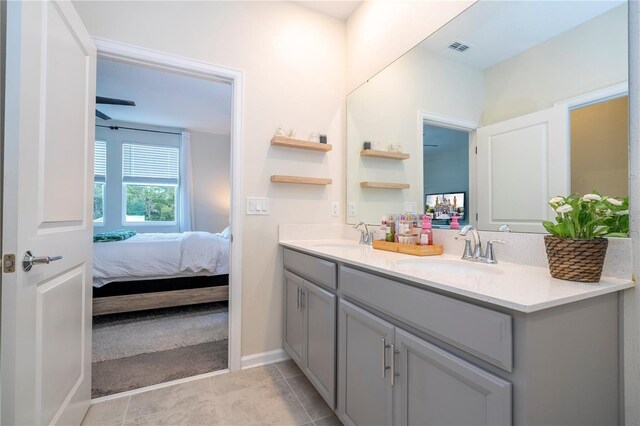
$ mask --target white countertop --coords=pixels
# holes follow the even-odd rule
[[[494,265],[477,264],[460,260],[460,256],[449,254],[430,257],[420,257],[377,250],[350,240],[335,239],[331,240],[288,240],[280,241],[281,245],[304,252],[413,282],[428,287],[445,291],[518,311],[529,313],[634,287],[632,280],[603,277],[599,283],[582,283],[559,280],[551,277],[546,268],[506,263]],[[433,268],[428,266],[428,261],[434,261]]]

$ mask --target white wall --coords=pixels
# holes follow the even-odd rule
[[[485,109],[482,122],[487,125],[553,106],[554,102],[579,95],[628,80],[627,23],[627,4],[618,7],[518,55],[487,69],[485,73]]]
[[[193,231],[203,231],[215,233],[220,232],[229,225],[230,203],[230,136],[208,133],[190,131],[193,192],[193,212],[194,220]]]
[[[474,0],[449,1],[436,0],[432,1],[364,1],[347,21],[347,88],[350,92],[387,66],[474,3]]]
[[[241,70],[244,74],[244,109],[243,113],[244,155],[243,163],[244,183],[243,196],[268,196],[271,200],[271,216],[245,216],[243,224],[242,356],[282,348],[282,273],[277,242],[278,223],[344,223],[344,217],[330,217],[330,201],[344,201],[345,164],[344,159],[344,111],[346,55],[344,22],[288,2],[74,2],[91,35],[175,54]],[[270,147],[269,140],[279,125],[295,128],[303,138],[312,131],[325,132],[335,149],[327,154]],[[335,183],[326,187],[311,187],[269,183],[272,174],[331,177]]]

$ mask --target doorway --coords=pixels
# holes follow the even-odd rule
[[[213,84],[226,85],[230,88],[230,121],[227,158],[230,158],[230,194],[226,201],[227,207],[232,213],[227,217],[229,226],[226,232],[230,247],[228,259],[228,325],[224,330],[229,339],[227,353],[228,363],[224,367],[233,370],[240,368],[240,300],[241,266],[240,262],[241,244],[241,211],[239,207],[241,202],[241,128],[240,124],[242,77],[240,72],[162,53],[109,41],[95,39],[98,50],[98,61],[111,61],[127,65],[133,65],[155,71],[160,71],[194,79],[199,79]],[[106,125],[105,132],[137,132],[151,130],[169,133],[182,133],[174,127],[151,126],[135,123],[131,126],[116,122],[114,126],[110,123],[105,124],[96,118],[96,124]],[[199,317],[203,312],[201,308],[220,311],[220,303],[216,302],[210,306],[198,304],[169,308],[178,318]],[[192,158],[206,153],[206,148],[192,144]],[[156,311],[145,310],[146,319],[157,319]],[[196,141],[195,137],[203,132],[191,132],[191,142]],[[200,220],[207,220],[211,217],[206,214],[199,214]],[[168,378],[169,380],[180,379],[185,374]],[[128,321],[127,314],[123,313],[122,321]],[[184,357],[180,357],[183,364],[189,364]],[[170,323],[178,328],[180,321]],[[121,143],[126,143],[125,139],[131,139],[123,136]],[[123,189],[122,197],[126,198],[127,194]],[[221,235],[225,229],[216,229]],[[192,375],[202,373],[194,370]],[[125,216],[125,222],[132,217]],[[109,127],[119,127],[115,131]],[[218,200],[209,200],[215,204]]]
[[[450,228],[453,221],[463,226],[469,223],[468,199],[469,191],[469,150],[470,138],[469,131],[438,126],[433,124],[425,123],[423,129],[423,168],[425,213],[431,216],[433,226],[437,228]]]
[[[450,229],[453,221],[462,226],[477,223],[476,178],[476,133],[479,123],[458,117],[445,116],[424,111],[418,111],[419,142],[422,153],[420,157],[422,177],[423,201],[422,211],[431,216],[434,228]]]

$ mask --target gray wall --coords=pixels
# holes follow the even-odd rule
[[[194,220],[193,231],[221,232],[229,224],[230,190],[230,136],[190,131],[191,137],[191,155],[193,179],[193,212]]]

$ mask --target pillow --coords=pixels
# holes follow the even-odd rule
[[[226,239],[230,239],[231,235],[230,227],[228,225],[221,233],[222,237],[224,237]]]

